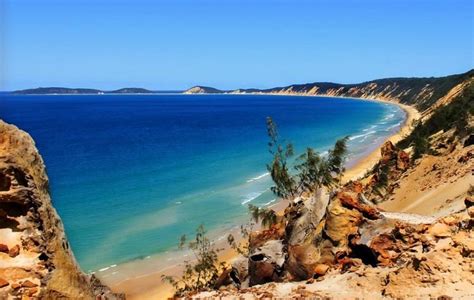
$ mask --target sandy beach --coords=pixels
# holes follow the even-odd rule
[[[128,299],[164,299],[173,295],[173,289],[168,283],[163,283],[161,279],[163,275],[168,275],[179,276],[183,269],[183,261],[191,258],[189,253],[182,251],[167,253],[148,257],[116,266],[112,266],[97,273],[98,277],[106,284],[111,287],[113,291],[126,293]],[[352,164],[346,171],[343,180],[345,182],[356,179],[362,176],[370,169],[371,169],[380,158],[380,147],[376,147],[365,156]],[[364,100],[362,101],[377,101],[397,105],[405,111],[406,117],[404,124],[401,126],[399,131],[386,139],[396,143],[409,133],[412,129],[413,121],[420,118],[420,114],[415,108],[395,102],[383,100]],[[240,229],[236,228],[230,232],[223,232],[213,236],[221,235],[220,239],[216,241],[216,247],[224,249],[219,254],[221,261],[230,261],[238,254],[233,250],[229,248],[224,235],[231,233],[236,237],[240,236]],[[270,207],[278,212],[282,212],[288,204],[288,200],[283,200]]]

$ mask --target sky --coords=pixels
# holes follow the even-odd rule
[[[85,87],[107,89],[126,87],[142,87],[155,90],[185,89],[195,85],[211,86],[223,89],[244,88],[264,88],[319,81],[354,83],[385,77],[402,77],[439,76],[464,72],[474,67],[474,1],[470,0],[311,0],[122,0],[0,0],[0,91],[47,86]]]

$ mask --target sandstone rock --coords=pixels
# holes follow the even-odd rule
[[[242,287],[243,283],[248,279],[248,272],[249,260],[248,258],[241,255],[235,259],[234,260],[231,264],[231,269],[232,269],[229,275],[233,281],[237,286],[238,287]]]
[[[0,244],[0,252],[7,253],[8,253],[9,249],[7,245],[3,244]]]
[[[30,288],[37,287],[38,285],[34,283],[29,280],[25,280],[25,281],[21,283],[22,288],[23,287]]]
[[[396,157],[396,149],[392,142],[390,141],[388,141],[384,143],[381,148],[381,157],[382,155],[381,161],[382,163],[386,163]]]
[[[14,258],[15,257],[19,255],[20,251],[20,246],[18,245],[16,245],[10,249],[8,253],[10,257]]]
[[[408,169],[410,162],[410,158],[408,154],[402,150],[400,150],[397,155],[397,169],[401,170],[403,171]]]
[[[466,197],[464,201],[466,207],[469,208],[474,206],[474,198],[469,196],[470,197]]]
[[[469,207],[467,211],[469,216],[471,217],[469,218],[474,218],[474,207]]]
[[[0,288],[2,288],[9,285],[8,281],[4,280],[6,279],[0,278]]]
[[[372,240],[370,244],[370,248],[374,251],[379,254],[380,258],[391,259],[393,254],[389,251],[396,248],[395,242],[390,234],[382,234],[377,236]]]
[[[42,158],[39,154],[31,137],[19,129],[0,120],[0,221],[7,219],[13,228],[14,234],[21,240],[21,244],[13,247],[2,246],[2,252],[9,254],[13,258],[7,258],[0,269],[0,276],[12,284],[12,288],[4,289],[0,293],[0,299],[11,299],[28,298],[27,290],[37,289],[36,295],[41,294],[41,299],[81,299],[90,300],[95,299],[97,295],[101,295],[109,300],[123,298],[122,295],[114,295],[107,287],[103,286],[98,290],[90,277],[82,272],[76,262],[67,241],[61,220],[52,205],[48,187],[49,183]],[[41,286],[22,287],[16,282],[27,279],[31,282],[25,285],[35,284],[41,282]],[[42,255],[38,252],[47,253],[46,261]],[[0,237],[0,243],[5,244],[4,240]]]
[[[470,146],[474,144],[474,134],[470,134],[472,135],[469,135],[468,139],[467,137],[466,140],[464,142],[463,146],[466,147]]]
[[[282,241],[279,240],[267,241],[262,247],[253,250],[249,258],[249,280],[250,286],[271,281],[278,281],[280,276],[282,275],[283,267],[286,258],[283,249]]]
[[[445,224],[441,223],[436,223],[430,228],[428,232],[432,235],[436,237],[447,237],[451,235],[451,231],[449,226]]]
[[[227,268],[223,270],[223,271],[219,276],[214,286],[214,289],[218,289],[232,283],[232,280],[230,276],[231,270],[232,269]]]
[[[11,287],[13,287],[11,288],[15,290],[21,288],[21,284],[17,283],[12,283]]]
[[[319,225],[325,215],[326,209],[329,203],[329,196],[325,190],[321,189],[315,194],[311,195],[304,201],[292,208],[295,208],[287,213],[286,216],[289,221],[286,227],[287,231],[287,240],[290,245],[301,245],[306,241],[314,239],[316,236],[321,235],[322,227],[318,228]]]
[[[329,266],[325,264],[317,264],[315,268],[314,269],[314,273],[319,276],[322,276],[326,274],[329,269]]]
[[[380,214],[376,207],[360,203],[358,200],[358,196],[355,196],[350,194],[346,192],[340,192],[336,197],[340,200],[342,205],[346,207],[357,209],[359,211],[366,217],[370,219],[378,219],[380,216]]]
[[[294,280],[305,280],[313,276],[314,268],[321,259],[320,249],[312,243],[297,245],[290,245],[288,251],[289,256],[286,265],[286,269],[291,275]]]
[[[38,288],[37,287],[33,287],[33,288],[28,289],[26,292],[27,295],[31,297],[32,296],[33,296],[38,292]]]
[[[333,199],[327,209],[325,226],[324,231],[329,238],[341,249],[347,249],[348,243],[348,236],[358,233],[358,227],[362,220],[362,214],[359,210],[345,208],[341,203],[340,199]]]

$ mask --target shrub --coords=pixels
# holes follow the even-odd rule
[[[195,260],[193,262],[187,261],[185,263],[185,269],[181,277],[177,279],[176,277],[163,275],[162,280],[171,284],[175,289],[175,296],[181,296],[187,292],[194,292],[212,288],[218,278],[220,270],[224,268],[224,264],[218,261],[218,254],[219,250],[214,248],[211,242],[206,236],[205,226],[201,225],[196,229],[196,232],[194,240],[187,242],[185,234],[180,238],[179,249],[184,249],[185,245],[194,255]]]

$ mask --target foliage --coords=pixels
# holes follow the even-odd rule
[[[249,211],[251,215],[251,218],[257,223],[261,222],[261,225],[268,228],[277,223],[277,216],[274,210],[266,208],[261,208],[257,206],[250,204],[249,205]]]
[[[175,289],[176,296],[180,296],[187,292],[204,290],[213,287],[219,275],[219,270],[223,268],[223,263],[219,263],[218,258],[218,250],[213,247],[211,241],[206,236],[206,232],[204,226],[200,225],[196,230],[195,238],[187,243],[186,235],[183,235],[180,240],[179,248],[183,250],[186,246],[194,255],[195,260],[193,262],[187,261],[185,263],[185,269],[180,279],[178,279],[172,276],[162,276],[162,280],[171,284]]]
[[[267,125],[267,133],[270,139],[268,144],[269,148],[269,152],[273,155],[273,160],[267,167],[275,184],[271,189],[273,193],[282,198],[293,197],[296,193],[296,183],[294,179],[290,174],[288,167],[288,160],[293,154],[293,147],[291,143],[284,145],[280,143],[276,125],[269,116],[266,121]]]
[[[461,138],[474,132],[473,128],[469,124],[468,120],[474,114],[474,101],[473,97],[474,93],[474,84],[471,83],[465,90],[448,104],[437,109],[428,120],[422,122],[418,122],[411,134],[399,142],[397,146],[401,148],[406,148],[410,146],[414,146],[414,159],[426,153],[430,153],[430,146],[429,137],[434,134],[442,130],[447,131],[454,128],[456,134]]]
[[[332,149],[328,151],[327,157],[321,157],[313,148],[307,148],[305,152],[297,158],[294,167],[296,174],[290,175],[287,159],[293,155],[293,148],[290,143],[284,148],[279,142],[277,128],[272,119],[268,116],[267,121],[267,131],[270,138],[269,146],[270,152],[273,156],[272,163],[267,167],[271,174],[275,185],[271,190],[278,196],[284,198],[293,197],[306,191],[314,192],[319,188],[323,186],[332,187],[338,183],[344,170],[343,166],[345,161],[345,157],[347,152],[347,144],[348,136],[337,141]],[[271,215],[266,218],[272,219]],[[253,213],[258,213],[258,211],[253,211]]]
[[[375,185],[373,187],[374,192],[378,194],[379,196],[383,197],[383,190],[387,188],[389,180],[388,177],[389,167],[388,165],[384,165],[380,167],[380,166],[381,165],[377,166],[377,181]]]

